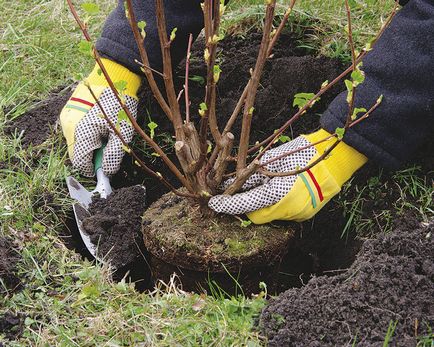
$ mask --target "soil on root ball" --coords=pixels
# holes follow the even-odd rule
[[[1,296],[5,295],[10,292],[13,292],[19,289],[21,285],[21,282],[16,273],[16,265],[20,258],[19,253],[14,249],[11,241],[3,237],[0,237],[0,278],[1,282],[0,289],[0,294]]]
[[[95,197],[89,208],[90,217],[83,219],[83,227],[90,237],[93,244],[97,245],[97,256],[101,259],[108,261],[112,267],[116,270],[115,279],[123,276],[127,271],[136,279],[141,279],[141,287],[149,285],[149,270],[146,264],[145,255],[146,251],[143,245],[143,240],[141,232],[141,217],[145,209],[146,192],[143,186],[134,186],[116,190],[106,199]]]
[[[276,282],[280,263],[288,248],[288,243],[293,235],[292,229],[270,225],[251,225],[247,227],[242,227],[239,221],[230,216],[215,216],[208,218],[204,217],[197,206],[187,199],[176,196],[172,193],[168,193],[149,207],[143,216],[143,232],[145,245],[151,255],[150,263],[154,280],[162,280],[167,283],[174,271],[180,278],[184,290],[193,291],[201,291],[205,289],[209,292],[209,281],[215,281],[218,286],[230,294],[239,293],[241,288],[245,295],[259,292],[259,283],[263,281],[272,287]]]
[[[390,322],[398,322],[391,341],[391,345],[408,346],[416,346],[418,338],[429,335],[434,322],[434,220],[430,225],[413,228],[401,227],[386,235],[381,235],[377,239],[366,241],[352,266],[344,273],[331,277],[322,276],[314,278],[303,288],[289,290],[269,302],[260,317],[260,325],[267,338],[270,346],[341,346],[351,344],[356,340],[358,345],[369,346],[382,345]]]

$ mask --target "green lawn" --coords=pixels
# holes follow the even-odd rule
[[[182,346],[242,346],[264,345],[264,339],[254,328],[254,320],[265,303],[262,296],[253,299],[241,298],[206,297],[182,292],[172,284],[158,288],[151,294],[138,294],[130,284],[114,283],[110,280],[110,269],[84,261],[75,253],[67,249],[60,240],[57,233],[70,206],[64,180],[70,169],[64,165],[66,153],[60,132],[38,147],[22,149],[18,140],[7,137],[0,131],[0,236],[11,237],[23,257],[18,266],[19,275],[23,280],[23,290],[0,297],[0,317],[4,312],[20,313],[25,316],[24,331],[19,340],[8,342],[7,346]],[[88,73],[94,62],[78,53],[77,43],[81,40],[81,34],[69,12],[65,0],[21,1],[0,2],[0,130],[7,121],[19,116],[35,101],[43,99],[56,87],[73,84],[80,75]],[[310,40],[304,44],[317,48],[323,54],[348,59],[348,49],[343,31],[345,20],[343,6],[339,1],[301,0],[294,15],[298,23],[314,26]],[[384,13],[393,6],[389,0],[355,0],[355,27],[356,41],[361,44],[369,39],[379,27]],[[230,32],[239,32],[257,24],[263,9],[259,0],[232,1],[224,26]],[[419,204],[410,208],[420,208],[421,219],[433,214],[429,204],[432,190],[428,182],[416,180],[410,171],[396,176],[404,194],[424,194]],[[96,0],[103,12],[91,21],[90,32],[97,36],[104,17],[116,1]],[[357,211],[350,211],[352,220],[357,217]],[[282,4],[278,11],[285,10]],[[0,334],[0,342],[5,337]]]

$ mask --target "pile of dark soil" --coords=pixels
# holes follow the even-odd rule
[[[6,339],[10,340],[14,340],[20,337],[23,331],[24,327],[24,319],[23,315],[19,314],[16,315],[11,312],[7,312],[4,314],[0,315],[0,334],[4,335]],[[3,346],[1,340],[0,342],[0,346]]]
[[[21,283],[19,279],[16,274],[16,265],[20,258],[19,254],[13,247],[11,241],[3,237],[0,237],[0,277],[1,281],[4,285],[0,285],[0,295],[4,295],[8,292],[13,292],[19,288]],[[6,287],[7,291],[5,290],[4,286]]]
[[[138,258],[143,256],[143,241],[141,235],[141,217],[145,209],[145,189],[141,186],[135,186],[127,188],[123,188],[113,192],[107,199],[95,198],[90,206],[89,211],[91,216],[83,220],[83,227],[90,236],[92,242],[97,245],[97,255],[102,259],[107,259],[114,268],[119,269],[126,265],[134,262]]]
[[[270,346],[336,346],[350,345],[355,341],[362,346],[377,346],[383,343],[390,321],[398,321],[392,341],[393,345],[406,346],[415,346],[417,338],[428,335],[430,327],[434,326],[434,221],[428,226],[415,228],[411,227],[401,227],[386,235],[380,235],[378,239],[366,241],[352,266],[344,273],[331,277],[322,276],[314,278],[303,288],[291,289],[271,300],[261,314],[260,325],[267,338]]]
[[[50,136],[58,120],[60,112],[66,103],[72,93],[72,89],[68,87],[63,89],[63,87],[52,91],[47,99],[37,103],[29,111],[18,117],[12,122],[6,126],[4,130],[6,134],[11,135],[15,134],[20,135],[22,132],[21,143],[25,148],[31,144],[34,146],[41,144]]]

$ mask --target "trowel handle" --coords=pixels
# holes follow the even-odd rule
[[[94,151],[94,170],[95,174],[96,174],[98,170],[102,168],[102,166],[103,152],[106,145],[104,143],[103,146],[98,149]]]
[[[102,147],[94,151],[94,170],[97,177],[97,185],[95,190],[100,194],[101,198],[105,198],[112,193],[112,190],[109,179],[104,173],[102,169],[102,165],[103,153],[105,147],[105,143]]]

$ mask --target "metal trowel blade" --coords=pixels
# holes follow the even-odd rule
[[[70,196],[75,200],[80,203],[83,208],[88,209],[90,204],[91,204],[92,200],[93,193],[87,190],[74,178],[70,176],[66,178],[66,181]]]
[[[83,227],[83,220],[86,218],[90,217],[90,212],[86,209],[79,203],[74,203],[73,205],[73,209],[79,232],[84,243],[86,247],[91,254],[95,259],[98,259],[96,255],[96,249],[95,245],[91,242],[91,240],[89,236],[86,232]]]

